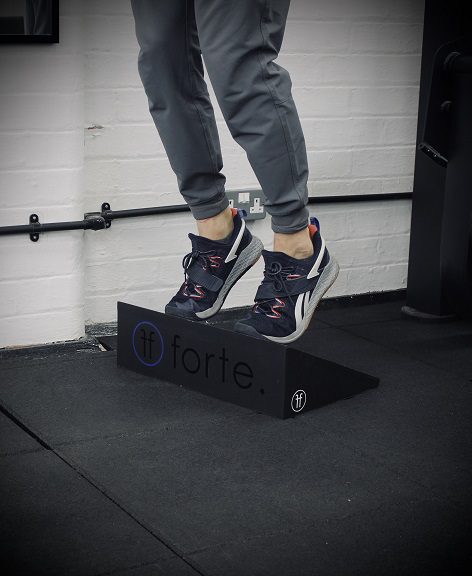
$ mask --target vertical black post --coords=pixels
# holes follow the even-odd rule
[[[442,165],[430,156],[417,151],[415,161],[407,294],[407,305],[403,310],[404,314],[440,319],[463,313],[457,295],[465,290],[464,277],[467,267],[467,261],[468,239],[464,240],[464,229],[470,225],[470,206],[464,195],[470,193],[470,159],[468,164],[464,157],[468,153],[470,158],[470,139],[461,127],[461,123],[465,121],[464,115],[470,114],[470,106],[464,104],[466,82],[457,81],[451,89],[454,94],[450,112],[436,110],[436,124],[443,122],[441,114],[450,114],[444,147],[448,152],[448,166]],[[425,8],[417,140],[417,145],[421,144],[424,133],[435,55],[439,48],[449,42],[466,37],[470,32],[470,26],[462,0],[445,1],[425,0]]]
[[[443,220],[444,238],[441,257],[444,302],[447,309],[453,310],[461,317],[472,317],[472,69],[459,73],[454,73],[452,81],[454,98],[451,108],[450,127],[450,153],[446,177],[445,189],[446,197]]]

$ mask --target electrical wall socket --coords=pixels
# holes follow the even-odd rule
[[[230,206],[239,209],[244,210],[246,214],[246,220],[265,219],[266,213],[264,206],[264,198],[262,190],[236,190],[228,191],[227,189],[226,194],[230,202]]]

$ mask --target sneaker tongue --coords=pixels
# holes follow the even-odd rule
[[[204,251],[214,249],[214,242],[204,237],[196,235],[192,233],[188,233],[188,237],[191,241],[193,250],[199,249],[197,250]]]
[[[276,252],[264,250],[263,249],[262,254],[266,267],[270,266],[271,262],[279,262],[283,267],[286,265],[293,265],[295,259],[286,254],[281,252]]]

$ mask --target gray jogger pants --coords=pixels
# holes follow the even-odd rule
[[[204,76],[202,56],[223,116],[234,139],[245,151],[266,199],[266,209],[272,217],[272,228],[275,232],[292,233],[305,228],[308,222],[307,193],[308,165],[304,136],[291,91],[292,85],[289,72],[273,61],[281,49],[290,0],[131,0],[139,46],[138,69],[149,103],[149,109],[178,182],[179,189],[196,219],[203,219],[216,215],[229,205],[224,191],[226,179],[221,172],[223,163],[216,123]]]

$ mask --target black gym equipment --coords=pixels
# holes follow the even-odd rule
[[[402,310],[404,314],[420,319],[436,321],[459,317],[472,317],[472,22],[470,8],[465,1],[457,0],[450,2],[426,0],[425,9],[417,141],[417,149],[423,153],[416,155],[413,194],[407,294],[407,301]]]
[[[281,418],[293,416],[378,386],[378,379],[343,365],[313,355],[291,347],[256,338],[207,324],[178,318],[118,301],[118,334],[117,361],[118,365],[143,374],[190,388],[205,394]]]

